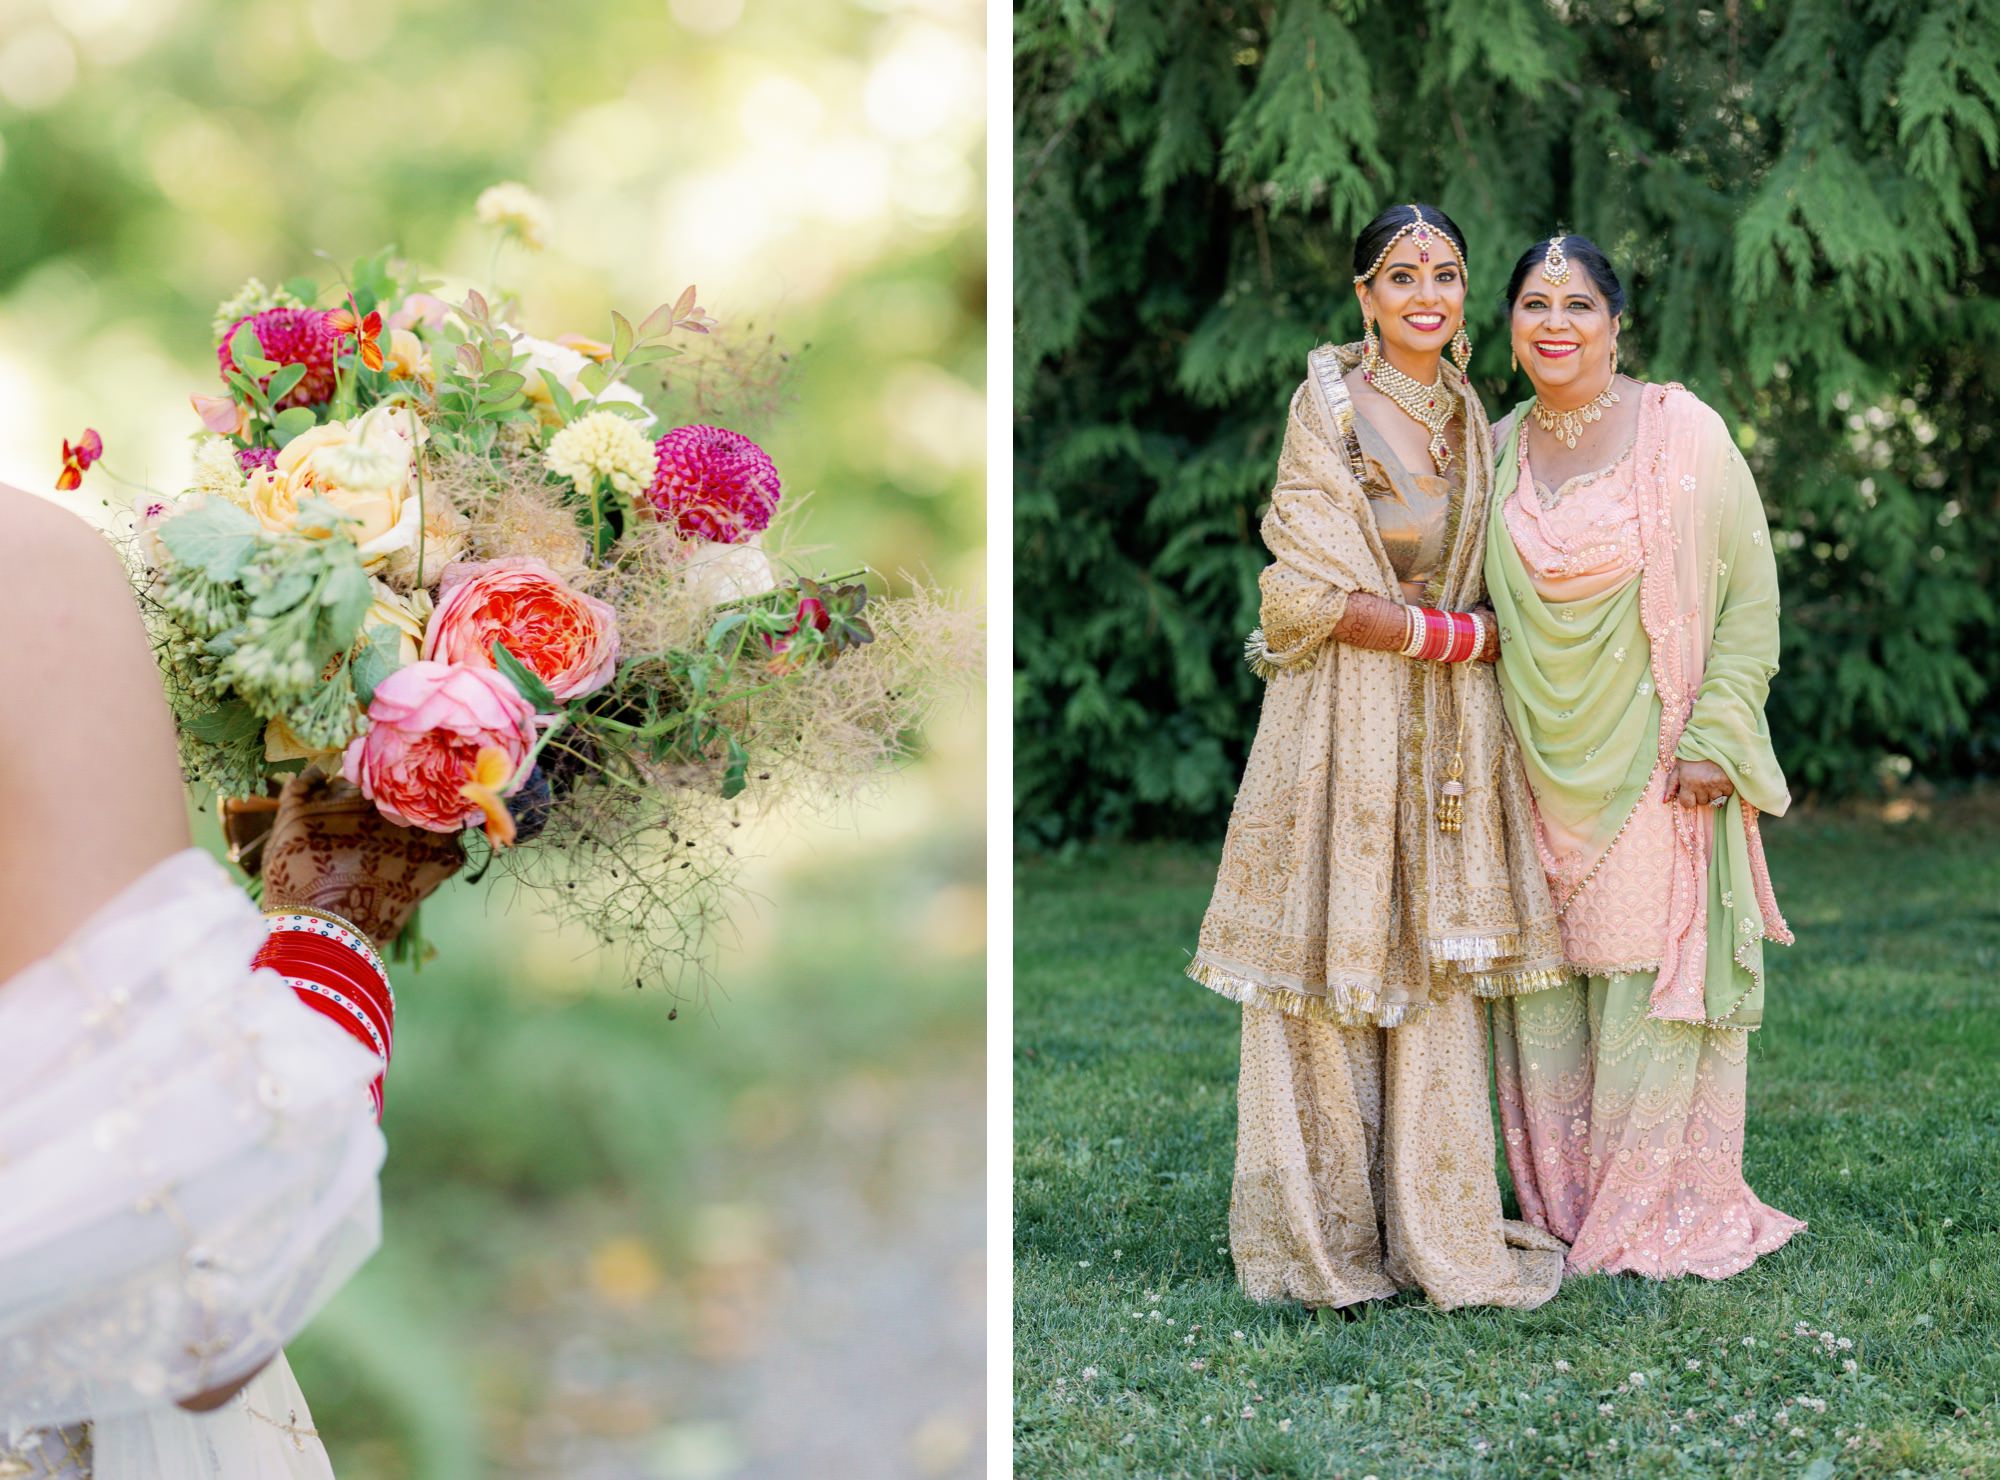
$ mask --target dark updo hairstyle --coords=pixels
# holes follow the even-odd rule
[[[1564,256],[1573,268],[1580,266],[1586,271],[1605,301],[1610,314],[1615,318],[1625,310],[1627,299],[1621,282],[1605,254],[1592,240],[1580,235],[1566,235],[1561,238]],[[1549,239],[1543,239],[1532,246],[1518,259],[1507,282],[1504,303],[1507,314],[1511,315],[1523,284],[1531,273],[1536,273],[1546,258]]]
[[[1434,205],[1419,203],[1394,205],[1384,210],[1364,227],[1354,242],[1353,273],[1357,279],[1367,273],[1397,234],[1415,223],[1419,209],[1424,220],[1447,235],[1457,249],[1461,265],[1465,264],[1468,254],[1465,237],[1455,222]]]

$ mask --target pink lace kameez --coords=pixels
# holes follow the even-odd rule
[[[1498,1087],[1506,1154],[1525,1220],[1571,1243],[1568,1270],[1725,1278],[1784,1243],[1805,1224],[1760,1202],[1743,1178],[1748,1033],[1762,1014],[1762,939],[1790,940],[1771,893],[1756,825],[1758,809],[1781,811],[1787,800],[1762,728],[1762,687],[1775,667],[1775,581],[1755,490],[1713,412],[1679,388],[1647,388],[1635,443],[1612,466],[1552,490],[1538,487],[1517,433],[1501,448],[1487,574],[1506,637],[1500,681],[1536,798],[1537,839],[1577,984],[1493,1003]],[[1664,773],[1675,757],[1723,762],[1741,792],[1726,808],[1685,811],[1662,800]]]

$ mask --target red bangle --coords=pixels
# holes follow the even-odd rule
[[[366,1089],[378,1123],[384,1111],[385,1072],[393,1049],[395,1001],[391,983],[372,942],[338,918],[319,913],[283,909],[271,911],[271,930],[253,958],[253,965],[278,971],[304,1005],[331,1021],[375,1054],[382,1068]]]
[[[270,937],[253,960],[254,965],[268,965],[286,975],[298,974],[291,969],[296,964],[310,963],[330,970],[367,998],[387,1024],[394,1025],[394,1002],[385,978],[343,947],[326,939],[294,932]]]
[[[1415,613],[1424,618],[1424,645],[1416,651],[1416,656],[1425,662],[1429,662],[1438,655],[1441,635],[1438,631],[1438,613],[1427,606],[1418,606]]]
[[[1475,629],[1468,614],[1453,611],[1450,615],[1453,631],[1453,645],[1445,660],[1454,663],[1463,663],[1471,657],[1476,637]]]
[[[289,978],[304,977],[341,991],[354,998],[365,1008],[389,1049],[393,1051],[394,1011],[386,1004],[379,980],[356,968],[352,957],[344,961],[334,956],[288,944],[285,948],[261,950],[252,965],[268,967]]]

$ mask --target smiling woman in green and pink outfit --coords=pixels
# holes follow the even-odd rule
[[[1500,1102],[1507,1156],[1525,1219],[1571,1243],[1568,1270],[1727,1277],[1784,1243],[1805,1224],[1760,1202],[1743,1179],[1747,1035],[1762,1022],[1764,940],[1790,943],[1764,860],[1757,820],[1790,804],[1762,711],[1779,652],[1776,570],[1757,489],[1720,416],[1681,386],[1642,384],[1616,372],[1623,290],[1609,262],[1587,238],[1561,235],[1528,250],[1507,285],[1514,351],[1537,393],[1495,428],[1495,482],[1487,533],[1486,584],[1503,633],[1498,678],[1535,801],[1537,843],[1551,886],[1575,985],[1493,1001]]]

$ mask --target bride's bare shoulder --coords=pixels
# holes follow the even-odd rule
[[[151,669],[134,596],[123,561],[104,535],[68,508],[15,488],[0,484],[0,622],[7,631],[35,633],[35,642],[0,644],[0,686],[79,669],[95,673],[133,668],[135,652]]]
[[[0,548],[9,552],[15,573],[30,574],[51,568],[56,576],[109,572],[118,575],[123,566],[105,538],[79,515],[62,505],[8,485],[0,484]],[[0,591],[10,583],[0,579]]]

